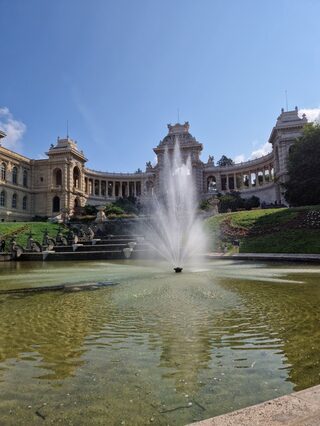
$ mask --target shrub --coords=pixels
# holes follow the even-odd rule
[[[125,213],[129,213],[138,214],[140,210],[140,204],[138,203],[136,198],[129,196],[131,197],[124,198],[120,198],[112,204],[122,209]]]
[[[85,205],[82,209],[83,215],[95,215],[97,214],[97,210],[95,206],[91,205]]]
[[[199,205],[199,208],[202,210],[208,210],[210,208],[210,204],[208,200],[202,200]]]
[[[122,208],[113,204],[109,204],[111,205],[106,206],[105,213],[108,217],[111,216],[116,216],[123,215],[125,212]]]
[[[252,208],[256,208],[260,206],[260,201],[259,197],[255,196],[253,196],[249,198],[244,200],[244,208],[247,210],[251,210]]]
[[[260,200],[257,196],[253,196],[249,198],[245,199],[241,197],[239,192],[234,191],[230,193],[219,196],[220,203],[219,206],[219,212],[224,213],[230,210],[233,212],[243,209],[250,210],[260,206]]]

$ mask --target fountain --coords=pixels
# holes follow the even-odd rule
[[[151,246],[160,256],[164,258],[172,265],[175,272],[181,272],[185,263],[193,260],[206,251],[207,242],[201,221],[197,216],[197,208],[198,202],[196,195],[194,178],[192,175],[192,165],[190,155],[184,159],[183,151],[180,147],[177,137],[172,150],[166,149],[164,156],[162,178],[159,183],[158,194],[153,194],[151,204],[151,217],[147,224],[146,239]]]

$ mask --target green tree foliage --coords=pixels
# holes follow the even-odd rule
[[[234,164],[234,161],[230,158],[226,157],[228,156],[222,155],[221,159],[217,162],[217,165],[221,167],[230,166]]]
[[[290,148],[288,166],[289,179],[286,185],[286,192],[285,197],[289,204],[293,206],[313,205],[320,204],[320,125],[309,125],[305,126],[303,135]]]

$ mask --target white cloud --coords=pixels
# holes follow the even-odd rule
[[[272,148],[272,145],[268,142],[267,142],[261,146],[257,149],[251,152],[250,159],[255,159],[263,156],[266,155],[271,152]]]
[[[238,155],[234,158],[234,162],[237,163],[241,163],[246,161],[245,156],[244,154],[240,154]]]
[[[36,159],[39,160],[47,159],[48,157],[44,154],[37,154]]]
[[[7,107],[0,107],[0,130],[4,131],[7,135],[2,141],[3,146],[9,149],[16,150],[21,150],[21,141],[24,134],[26,130],[26,125],[22,122],[15,119],[10,111]]]
[[[320,108],[311,108],[307,109],[300,109],[298,114],[301,118],[303,114],[305,114],[308,120],[307,121],[320,123]]]
[[[270,153],[272,149],[272,145],[268,142],[266,142],[266,143],[260,146],[256,149],[252,151],[248,158],[243,154],[237,155],[234,159],[234,163],[239,163],[259,158]],[[258,143],[253,143],[254,146],[258,145],[256,144]]]

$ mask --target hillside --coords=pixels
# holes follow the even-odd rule
[[[31,230],[34,240],[35,240],[41,243],[43,238],[43,233],[45,229],[47,229],[50,237],[56,237],[60,225],[44,222],[2,222],[0,225],[0,240],[5,239],[7,247],[9,243],[12,236],[15,235],[16,237],[16,242],[24,247],[26,246],[28,236]]]
[[[273,209],[263,209],[248,211],[243,211],[223,214],[207,219],[206,224],[209,233],[212,238],[212,251],[221,251],[225,246],[228,250],[232,250],[232,242],[236,240],[240,241],[240,247],[239,251],[243,253],[320,253],[320,206],[311,206],[309,207]]]

